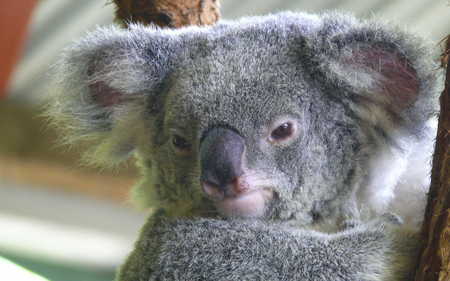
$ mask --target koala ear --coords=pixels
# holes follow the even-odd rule
[[[383,115],[387,114],[394,123],[401,120],[404,116],[405,111],[413,106],[419,97],[421,87],[419,77],[415,68],[407,58],[402,54],[394,50],[377,46],[366,46],[344,52],[339,58],[337,63],[345,70],[340,73],[342,78],[354,89],[353,97],[357,104],[363,107],[359,110],[369,110],[365,113],[361,112],[364,115],[378,116],[377,112],[374,112],[375,108],[369,107],[376,107],[383,111]]]
[[[363,119],[370,122],[374,126],[386,129],[386,126],[395,126],[407,119],[408,109],[414,106],[421,92],[421,84],[418,73],[414,65],[408,60],[406,55],[395,49],[389,47],[373,45],[363,45],[342,52],[334,63],[330,63],[330,69],[349,89],[354,111]]]
[[[51,91],[50,102],[47,108],[47,114],[62,132],[66,143],[73,144],[82,141],[89,141],[84,159],[92,164],[114,165],[122,160],[131,153],[136,145],[138,136],[145,135],[143,131],[146,127],[143,123],[151,117],[153,101],[158,99],[157,93],[163,92],[158,90],[164,79],[170,64],[170,58],[165,43],[166,39],[162,33],[156,34],[157,30],[135,26],[129,30],[122,30],[115,28],[100,29],[89,34],[64,50],[62,57],[54,68],[55,81]]]

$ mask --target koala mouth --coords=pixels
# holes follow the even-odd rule
[[[269,199],[273,197],[273,193],[271,190],[263,188],[252,188],[245,183],[240,183],[239,177],[232,181],[224,188],[220,188],[212,184],[202,181],[202,187],[203,191],[208,197],[214,201],[219,210],[225,217],[232,218],[244,218],[261,217],[264,213],[266,204]]]
[[[272,192],[268,190],[262,189],[237,196],[233,197],[227,197],[223,199],[216,202],[217,206],[224,216],[231,218],[245,218],[260,217],[264,214],[266,203],[266,201],[272,197]]]

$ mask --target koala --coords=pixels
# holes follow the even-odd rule
[[[388,23],[376,18],[360,20],[345,12],[331,11],[317,15],[287,12],[259,17],[249,17],[234,21],[223,20],[211,27],[192,26],[176,30],[134,25],[125,30],[115,27],[97,28],[65,49],[56,68],[51,100],[47,110],[55,125],[61,129],[68,144],[89,141],[84,159],[90,163],[112,167],[132,155],[142,172],[142,178],[133,191],[133,199],[142,207],[155,207],[143,228],[133,250],[118,271],[117,280],[402,280],[412,276],[419,241],[417,232],[422,220],[429,181],[430,161],[436,124],[437,96],[443,85],[442,76],[434,60],[434,44],[398,23]]]

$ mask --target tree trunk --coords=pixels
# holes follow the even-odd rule
[[[446,49],[443,56],[442,66],[446,68],[446,79],[445,88],[441,96],[440,101],[441,110],[440,112],[438,129],[431,179],[431,185],[429,193],[424,222],[421,234],[421,244],[419,260],[416,270],[415,281],[426,281],[437,280],[441,281],[450,280],[450,65],[449,61],[450,51],[450,34],[446,42]]]
[[[179,28],[183,26],[194,25],[211,25],[220,19],[219,4],[218,0],[132,0],[113,0],[117,7],[116,14],[116,21],[120,23],[124,26],[131,22],[139,22],[147,24],[152,23],[158,26],[163,27]]]

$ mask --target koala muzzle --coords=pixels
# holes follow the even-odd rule
[[[235,132],[229,129],[221,127],[217,127],[207,132],[202,143],[200,148],[201,180],[203,190],[208,197],[215,199],[221,199],[227,196],[233,196],[239,193],[239,176],[243,174],[242,167],[242,160],[245,148],[244,139]]]

